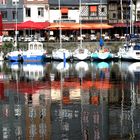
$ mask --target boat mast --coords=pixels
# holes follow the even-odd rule
[[[58,0],[59,10],[60,14],[59,23],[59,36],[60,44],[60,48],[62,48],[62,34],[61,21],[61,11],[60,6],[61,8],[60,1],[61,0]]]
[[[80,29],[80,47],[82,47],[82,29],[81,16],[82,8],[81,4],[81,0],[79,0],[79,9],[80,13],[79,11],[79,17]]]
[[[17,47],[17,20],[18,16],[17,13],[18,15],[17,8],[17,0],[16,3],[16,18],[15,16],[16,20],[16,24],[15,28],[16,26],[15,33],[15,39],[14,46]]]
[[[130,34],[134,34],[133,19],[133,4],[132,0],[130,0],[130,6],[129,4],[130,8]]]
[[[123,7],[122,0],[120,0],[121,10],[121,21],[123,24]]]
[[[100,32],[100,38],[102,38],[102,15],[100,15],[100,21],[101,25]],[[102,12],[102,0],[100,0],[100,8]]]

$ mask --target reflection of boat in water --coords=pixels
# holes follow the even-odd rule
[[[60,72],[61,72],[65,71],[69,69],[69,64],[64,62],[59,63],[56,67],[56,69]]]
[[[134,62],[136,63],[132,63],[128,68],[129,71],[134,72],[140,72],[140,62]]]
[[[103,62],[92,62],[91,64],[92,68],[96,69],[94,70],[100,69],[98,70],[107,69],[109,68],[111,63],[102,61]]]
[[[44,63],[38,63],[40,62],[34,63],[26,63],[24,62],[23,64],[15,62],[16,63],[11,63],[9,64],[11,69],[12,69],[13,73],[16,72],[21,71],[21,76],[22,76],[30,80],[36,80],[36,81],[44,77],[44,72],[45,68],[43,64]]]
[[[89,69],[88,63],[83,61],[79,61],[81,62],[76,63],[75,68],[78,73],[80,79],[82,80],[84,76]]]
[[[97,64],[97,68],[101,69],[108,68],[109,68],[109,64],[106,62],[101,62]]]
[[[29,78],[31,80],[38,80],[44,77],[44,70],[45,68],[43,64],[41,63],[31,64],[27,63],[23,63],[23,71],[25,75],[25,77]]]
[[[88,65],[89,64],[83,61],[81,61],[77,63],[75,67],[76,70],[78,71],[82,69],[85,71],[87,71],[89,69]]]
[[[138,80],[139,80],[140,76],[140,62],[137,62],[130,64],[128,68],[129,73],[131,74],[134,79],[135,77],[136,82]],[[136,79],[137,79],[137,80],[136,80]]]

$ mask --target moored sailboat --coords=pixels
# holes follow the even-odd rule
[[[62,35],[61,20],[61,16],[60,14],[59,25],[59,41],[60,39],[59,45],[60,45],[58,49],[56,49],[52,50],[52,59],[55,60],[61,61],[66,60],[70,60],[70,59],[72,55],[70,50],[63,48],[62,47]],[[61,10],[60,7],[60,0],[58,0],[59,10],[60,11]]]
[[[120,58],[122,60],[131,61],[129,60],[134,61],[140,61],[140,44],[138,43],[139,37],[140,36],[135,35],[134,31],[134,27],[133,23],[134,17],[132,16],[134,16],[132,11],[134,10],[133,7],[133,2],[134,1],[130,0],[130,23],[129,27],[130,31],[128,35],[127,36],[127,40],[124,45],[120,48],[119,49],[118,54],[118,58]]]
[[[72,56],[74,60],[81,60],[81,61],[85,60],[89,60],[90,58],[91,53],[88,49],[83,47],[82,40],[82,31],[81,16],[81,0],[79,0],[79,9],[80,13],[79,14],[80,28],[80,45],[79,43],[78,48],[73,51]]]
[[[105,46],[104,41],[102,37],[102,26],[100,28],[100,36],[99,43],[99,47],[91,53],[91,60],[102,60],[100,61],[105,60],[103,61],[111,59],[115,56],[111,53],[110,49]],[[100,0],[100,10],[102,7],[102,0]],[[102,16],[101,14],[100,17],[101,21],[100,21],[102,25]]]

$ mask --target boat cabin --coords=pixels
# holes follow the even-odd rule
[[[29,42],[28,45],[28,50],[43,50],[43,43],[39,42]]]
[[[140,45],[136,44],[133,48],[135,50],[140,50]]]

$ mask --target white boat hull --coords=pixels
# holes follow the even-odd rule
[[[84,48],[79,48],[75,50],[72,55],[74,60],[81,60],[81,61],[90,59],[90,56],[91,54],[89,50]]]
[[[118,53],[118,57],[122,59],[129,60],[136,60],[140,61],[140,50],[135,50],[132,48],[127,49],[123,48],[120,48]]]
[[[52,59],[55,60],[65,60],[66,58],[66,60],[70,59],[72,55],[70,51],[66,49],[55,49],[57,50],[53,50],[52,53]]]

